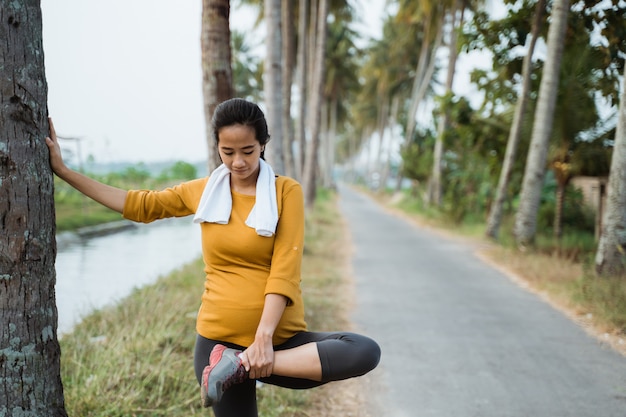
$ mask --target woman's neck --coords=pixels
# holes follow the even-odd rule
[[[230,184],[231,190],[240,194],[249,195],[256,195],[256,178],[252,178],[245,181],[233,181],[232,176]]]

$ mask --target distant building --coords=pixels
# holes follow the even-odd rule
[[[597,240],[599,238],[602,226],[602,222],[604,211],[606,204],[606,190],[608,182],[608,177],[601,177],[580,176],[572,178],[571,183],[573,187],[578,189],[582,192],[585,205],[591,208],[595,213],[595,234]]]

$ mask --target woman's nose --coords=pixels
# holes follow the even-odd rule
[[[233,165],[236,166],[243,166],[245,163],[245,161],[243,157],[239,155],[235,155],[234,159],[233,160]]]

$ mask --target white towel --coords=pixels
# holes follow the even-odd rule
[[[222,164],[212,172],[202,194],[200,202],[193,221],[197,223],[205,222],[212,223],[227,224],[230,217],[232,206],[232,198],[230,190],[230,172],[224,164]]]
[[[230,172],[223,163],[216,169],[212,173],[203,192],[198,208],[194,217],[194,223],[209,222],[209,223],[228,224],[232,208],[232,197],[230,187]],[[256,201],[245,223],[250,227],[255,229],[258,235],[270,238],[275,232],[278,221],[278,213],[276,196],[275,175],[271,166],[261,159],[260,164],[260,170],[256,185]]]

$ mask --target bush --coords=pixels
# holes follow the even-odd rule
[[[586,232],[594,234],[595,228],[595,214],[592,209],[585,204],[581,191],[567,187],[566,189],[562,214],[562,224],[563,230],[569,229],[575,231]],[[537,222],[538,229],[547,230],[552,230],[554,227],[554,219],[556,207],[556,202],[553,193],[552,198],[545,198],[538,213]]]

